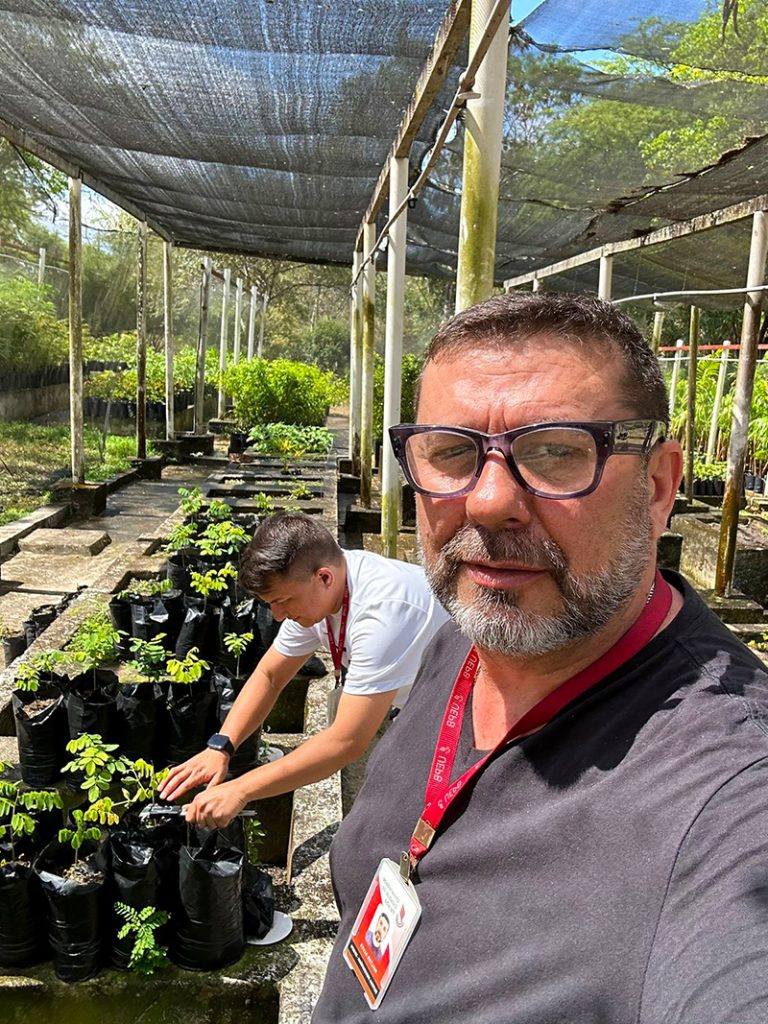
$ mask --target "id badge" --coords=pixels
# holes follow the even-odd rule
[[[414,886],[402,877],[398,865],[385,857],[379,864],[343,951],[344,959],[359,981],[369,1007],[374,1010],[379,1007],[421,915],[421,907]]]

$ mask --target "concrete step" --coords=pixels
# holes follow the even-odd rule
[[[98,555],[111,541],[109,534],[102,530],[61,528],[62,529],[46,529],[37,530],[18,541],[19,551],[40,554],[91,556]]]

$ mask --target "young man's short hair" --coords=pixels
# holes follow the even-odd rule
[[[251,594],[257,594],[269,589],[276,576],[289,576],[294,579],[309,579],[316,570],[325,565],[339,565],[343,560],[343,552],[332,535],[318,519],[301,512],[282,512],[269,516],[260,524],[242,557],[239,579],[244,589]]]

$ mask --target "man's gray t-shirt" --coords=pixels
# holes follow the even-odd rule
[[[424,914],[376,1017],[377,1024],[707,1024],[766,1024],[768,1011],[768,678],[759,660],[738,642],[679,576],[668,575],[685,595],[685,605],[674,621],[641,652],[561,712],[538,733],[513,743],[490,761],[469,793],[461,793],[415,877]],[[332,845],[332,871],[342,922],[313,1024],[370,1024],[372,1014],[340,952],[380,858],[399,859],[422,809],[426,781],[443,709],[469,644],[448,623],[429,646],[408,703],[371,758],[366,783]],[[454,778],[478,758],[468,714],[454,769]]]

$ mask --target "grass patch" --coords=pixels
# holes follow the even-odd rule
[[[0,525],[16,520],[51,500],[51,489],[57,481],[70,476],[70,438],[68,425],[45,426],[16,421],[0,423]],[[136,438],[116,435],[108,435],[104,452],[100,452],[101,434],[97,429],[85,427],[84,434],[86,469],[86,480],[102,481],[130,468],[129,458],[136,454]]]

